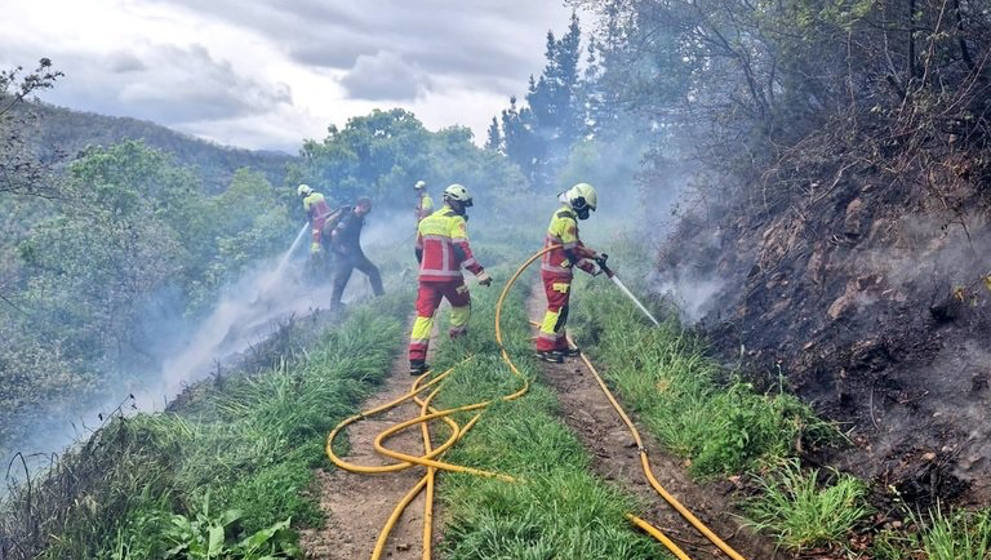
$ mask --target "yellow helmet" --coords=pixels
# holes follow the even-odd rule
[[[297,189],[297,195],[301,197],[306,197],[313,193],[313,189],[305,184],[300,184]]]
[[[444,191],[444,199],[458,202],[462,204],[463,206],[468,207],[472,206],[472,199],[466,187],[460,184],[455,183],[448,186]]]
[[[581,219],[585,219],[589,216],[589,211],[595,211],[597,207],[597,194],[593,186],[587,183],[578,183],[562,194],[561,199],[565,202],[575,211],[576,211]]]

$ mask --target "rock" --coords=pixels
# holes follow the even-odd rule
[[[862,220],[862,210],[863,202],[859,197],[851,201],[847,206],[844,221],[844,234],[849,237],[859,237]]]
[[[845,293],[835,300],[834,300],[827,310],[827,314],[831,319],[836,320],[846,312],[854,303],[854,299],[851,294]]]

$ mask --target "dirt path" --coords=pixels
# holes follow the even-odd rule
[[[606,399],[591,373],[575,358],[560,364],[544,364],[545,379],[558,395],[565,423],[575,431],[592,456],[593,469],[603,478],[626,492],[637,496],[647,509],[635,513],[660,529],[694,559],[728,558],[698,533],[671,508],[648,484],[641,469],[638,452],[628,429]],[[655,475],[663,486],[739,553],[751,560],[782,560],[789,557],[784,553],[775,551],[773,544],[741,527],[732,515],[733,509],[726,494],[713,485],[702,486],[692,481],[685,472],[679,460],[663,452],[656,440],[638,423]],[[544,311],[545,299],[541,285],[535,284],[527,305],[530,318],[540,318]]]
[[[317,471],[321,507],[327,514],[327,524],[323,529],[302,531],[301,542],[307,558],[322,560],[357,560],[370,557],[381,529],[397,503],[422,476],[424,469],[417,467],[398,472],[370,475],[347,472],[328,463],[327,467]],[[396,423],[419,415],[419,407],[410,401],[387,412],[351,425],[346,433],[351,446],[345,460],[362,465],[383,465],[388,463],[374,451],[373,440],[380,432]],[[402,515],[392,532],[382,557],[394,560],[419,560],[422,556],[422,526],[424,499],[422,491]],[[381,390],[361,405],[361,410],[366,410],[393,400],[409,391],[414,378],[408,374],[407,356],[403,351],[395,360]],[[389,440],[389,448],[416,455],[424,453],[419,429],[410,429]],[[439,504],[434,505],[434,528],[443,526]]]

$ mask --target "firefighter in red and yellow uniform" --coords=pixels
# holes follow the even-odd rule
[[[443,297],[452,305],[450,336],[455,338],[466,333],[470,312],[470,296],[461,271],[462,266],[474,274],[482,286],[491,285],[491,278],[473,256],[468,240],[465,214],[468,207],[472,206],[472,200],[466,188],[459,184],[452,184],[444,190],[444,206],[419,222],[416,244],[416,255],[419,262],[419,284],[416,305],[416,318],[413,326],[409,348],[410,373],[417,376],[430,369],[425,362],[434,314]]]
[[[303,206],[311,225],[311,240],[310,253],[315,256],[321,254],[323,242],[325,235],[323,230],[327,219],[332,212],[323,195],[305,184],[300,184],[297,190],[297,194],[302,200]]]
[[[593,187],[586,183],[578,183],[558,197],[563,205],[553,214],[545,240],[545,247],[560,246],[542,255],[541,276],[548,304],[536,341],[537,357],[545,361],[561,363],[565,356],[577,355],[578,349],[569,348],[565,335],[565,326],[568,316],[573,270],[576,266],[589,274],[596,275],[600,272],[594,261],[597,257],[596,252],[584,246],[579,237],[577,221],[587,219],[590,212],[596,210],[597,196]]]
[[[420,180],[413,186],[417,194],[417,202],[415,210],[415,216],[418,223],[433,212],[434,204],[432,199],[426,189],[426,185],[425,181]]]

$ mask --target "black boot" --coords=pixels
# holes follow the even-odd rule
[[[581,355],[581,350],[577,347],[570,347],[560,351],[563,356],[568,357],[577,357]]]
[[[421,375],[425,373],[429,370],[429,365],[425,363],[425,360],[410,360],[410,375],[417,376]]]
[[[556,351],[536,351],[536,357],[540,360],[551,363],[563,363],[563,357],[561,353]]]

